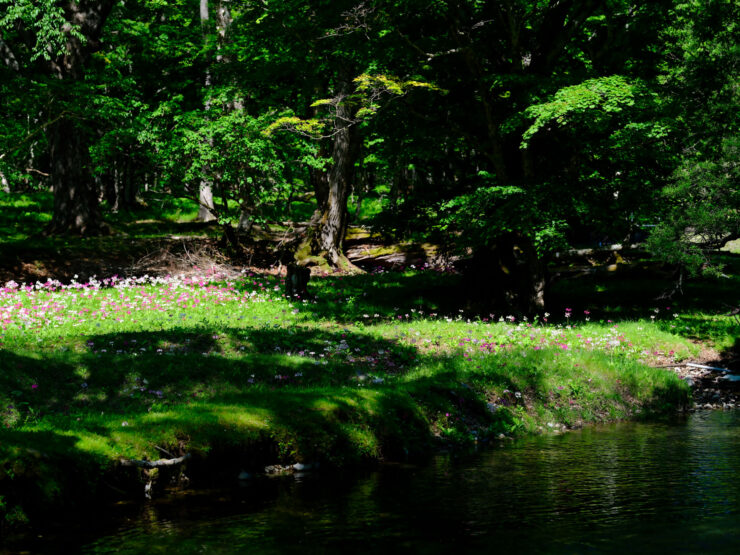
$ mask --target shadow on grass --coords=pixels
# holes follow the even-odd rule
[[[205,235],[211,237],[218,237],[221,233],[221,229],[217,223],[209,222],[176,222],[164,220],[137,220],[118,224],[119,229],[132,236],[139,238],[164,237],[179,235]]]
[[[90,503],[101,501],[106,492],[99,487],[102,476],[101,472],[104,462],[79,446],[79,439],[72,434],[64,434],[54,431],[23,431],[0,429],[0,509],[0,541],[4,526],[22,525],[26,518],[33,524],[60,522],[59,508],[63,506],[69,508],[80,508]],[[15,507],[22,508],[20,523]]]
[[[317,276],[312,277],[308,287],[309,293],[315,297],[315,302],[296,304],[303,312],[307,312],[316,318],[327,319],[344,324],[349,323],[375,321],[379,318],[390,320],[404,320],[413,316],[412,310],[421,311],[425,314],[458,314],[457,309],[462,305],[464,294],[460,287],[460,275],[433,271],[424,271],[414,273],[392,272],[372,273],[355,275]]]
[[[322,462],[340,466],[379,459],[400,460],[427,452],[434,442],[432,429],[470,440],[470,429],[509,434],[520,425],[518,412],[524,401],[513,392],[546,401],[550,393],[545,373],[551,371],[546,352],[529,355],[525,366],[520,354],[493,356],[483,363],[446,355],[424,354],[418,347],[357,332],[294,328],[222,328],[211,330],[185,328],[163,331],[87,335],[84,351],[22,354],[1,350],[0,403],[11,402],[2,392],[19,391],[26,405],[18,416],[29,419],[21,430],[15,425],[0,431],[0,495],[27,508],[29,514],[43,514],[49,507],[83,487],[85,496],[94,496],[110,479],[110,461],[124,455],[162,457],[156,446],[176,454],[195,453],[191,474],[201,482],[233,480],[242,470],[254,471],[274,462]],[[113,484],[141,495],[141,484],[134,471]],[[662,390],[655,388],[665,404],[684,394],[686,389]],[[568,408],[567,390],[561,399]]]
[[[85,433],[108,436],[108,417],[119,423],[134,418],[161,428],[172,414],[178,414],[179,430],[202,438],[219,437],[223,424],[233,417],[235,425],[259,431],[266,421],[272,429],[283,429],[298,453],[348,456],[347,441],[362,448],[368,458],[378,458],[380,453],[411,451],[402,436],[413,429],[407,440],[415,443],[428,436],[428,427],[414,400],[422,399],[436,411],[450,407],[468,413],[476,402],[482,411],[486,403],[476,398],[470,385],[461,382],[461,363],[420,353],[416,347],[364,334],[300,329],[222,329],[217,333],[204,333],[185,328],[159,332],[88,335],[85,352],[36,357],[0,350],[0,364],[8,370],[0,379],[15,417],[6,408],[5,425],[45,421],[59,427],[84,428]],[[523,373],[518,382],[502,373],[498,382],[502,387],[538,389],[537,375]],[[422,366],[436,369],[433,375],[409,379],[406,375]],[[141,434],[134,426],[115,430],[121,436]],[[106,413],[99,426],[86,416]],[[468,371],[466,379],[483,381],[483,377]],[[82,423],[75,425],[75,417],[82,417]],[[380,441],[377,436],[394,439]]]
[[[550,322],[566,322],[564,316],[566,309],[571,309],[573,321],[582,321],[587,310],[591,321],[608,320],[617,322],[655,317],[657,323],[665,330],[688,338],[702,340],[711,339],[721,344],[740,333],[740,324],[727,315],[731,309],[740,305],[740,255],[725,253],[716,256],[717,260],[725,265],[725,277],[715,278],[691,278],[683,284],[683,292],[677,294],[671,299],[659,299],[661,295],[671,288],[673,284],[665,274],[654,270],[645,270],[623,273],[604,273],[560,280],[552,286],[549,299]],[[674,322],[674,313],[681,317],[678,322]]]

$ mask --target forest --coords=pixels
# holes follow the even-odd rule
[[[51,521],[49,509],[70,504],[69,492],[84,490],[83,501],[159,491],[185,476],[241,475],[320,462],[331,467],[403,459],[442,444],[456,446],[704,406],[735,407],[739,390],[716,372],[739,370],[740,252],[740,4],[733,0],[658,0],[653,2],[569,0],[0,0],[0,534]],[[84,478],[69,468],[96,469]]]
[[[411,238],[443,245],[447,252],[472,253],[486,279],[508,294],[496,301],[525,313],[544,308],[544,263],[553,253],[575,246],[644,242],[654,255],[690,274],[714,269],[706,253],[738,238],[738,89],[737,3],[655,1],[638,6],[628,2],[445,2],[93,1],[2,1],[2,118],[0,171],[4,191],[53,190],[53,210],[45,234],[105,234],[104,212],[135,210],[142,191],[199,199],[201,220],[216,220],[234,247],[247,238],[254,223],[297,219],[292,201],[309,198],[314,207],[308,228],[290,244],[300,265],[346,268],[342,242],[354,208],[369,198],[381,199],[372,224],[393,239]],[[506,265],[517,267],[514,281],[500,270]]]

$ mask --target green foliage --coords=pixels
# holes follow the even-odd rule
[[[259,218],[286,219],[295,200],[308,213],[317,197],[307,201],[316,177],[333,163],[332,142],[340,129],[353,128],[356,159],[350,197],[359,207],[358,216],[394,238],[453,243],[458,252],[493,243],[504,233],[515,232],[533,239],[540,257],[576,245],[640,239],[646,226],[657,224],[650,247],[666,261],[683,265],[695,273],[708,267],[708,251],[737,233],[736,157],[738,52],[736,3],[715,1],[634,3],[530,2],[357,2],[341,0],[329,6],[295,1],[227,3],[232,17],[201,22],[196,4],[189,0],[116,3],[99,38],[85,41],[82,28],[65,20],[65,4],[56,0],[1,0],[2,66],[0,70],[0,111],[5,131],[0,138],[0,173],[11,192],[49,188],[55,171],[50,159],[56,125],[62,121],[90,142],[79,158],[98,194],[112,208],[115,186],[195,198],[200,184],[211,185],[220,204],[215,208],[222,224],[234,223],[241,212]],[[73,79],[59,79],[53,65],[72,45],[84,43],[86,54]]]
[[[677,171],[673,182],[663,190],[664,202],[668,203],[667,218],[656,227],[648,241],[648,248],[667,262],[686,268],[692,276],[700,272],[721,275],[721,268],[712,264],[707,251],[722,248],[728,240],[740,237],[740,139],[734,137],[725,139],[718,154],[718,159],[706,161],[687,159]]]
[[[644,86],[630,82],[623,76],[615,75],[587,80],[577,85],[565,87],[557,91],[550,102],[530,106],[525,111],[525,116],[535,120],[522,136],[521,148],[526,148],[530,140],[539,130],[548,125],[570,125],[587,122],[589,126],[599,125],[599,120],[610,113],[618,113],[627,108],[635,106],[637,98],[644,93]]]
[[[75,22],[67,22],[62,4],[56,0],[0,0],[0,30],[3,34],[10,33],[20,25],[35,36],[35,42],[30,53],[30,61],[34,61],[39,58],[49,60],[53,57],[60,56],[66,52],[69,39],[72,36],[84,44],[86,39]]]
[[[701,1],[694,3],[680,3],[673,8],[673,21],[663,31],[666,59],[660,80],[666,100],[666,110],[673,114],[681,127],[678,163],[670,180],[663,189],[659,203],[661,220],[649,241],[649,248],[663,260],[681,267],[690,274],[707,273],[721,276],[722,268],[714,264],[709,253],[740,237],[740,171],[738,164],[740,145],[737,135],[740,122],[737,106],[740,101],[737,85],[740,67],[736,37],[740,7],[734,2]]]
[[[441,230],[445,232],[460,229],[465,235],[467,244],[482,245],[491,245],[499,236],[518,228],[521,220],[525,215],[527,203],[523,199],[525,192],[522,188],[514,186],[493,186],[491,187],[480,187],[473,193],[459,196],[441,205],[441,211],[439,219]]]
[[[193,193],[203,179],[211,182],[220,201],[215,209],[222,224],[236,223],[244,210],[258,221],[263,207],[272,205],[289,195],[293,182],[299,175],[294,160],[303,160],[305,167],[316,164],[316,146],[302,137],[286,135],[275,136],[269,131],[293,121],[290,117],[279,119],[280,123],[272,122],[270,114],[255,118],[242,109],[230,109],[233,99],[224,91],[224,95],[210,97],[208,110],[203,109],[184,111],[170,103],[164,103],[150,115],[150,125],[140,133],[139,139],[150,144],[162,169],[163,183],[173,189],[183,186]]]

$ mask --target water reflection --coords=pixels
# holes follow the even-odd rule
[[[407,552],[422,553],[478,552],[576,553],[593,552],[637,553],[658,552],[740,552],[740,414],[736,412],[696,413],[683,424],[624,424],[551,437],[529,438],[465,458],[441,456],[424,467],[391,466],[360,476],[307,476],[302,479],[263,479],[229,492],[189,494],[175,501],[150,504],[116,532],[88,543],[81,549],[88,553],[340,553]]]

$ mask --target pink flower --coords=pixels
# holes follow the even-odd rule
[[[31,385],[31,389],[33,389],[34,390],[38,388],[38,384],[35,384],[35,383]]]

